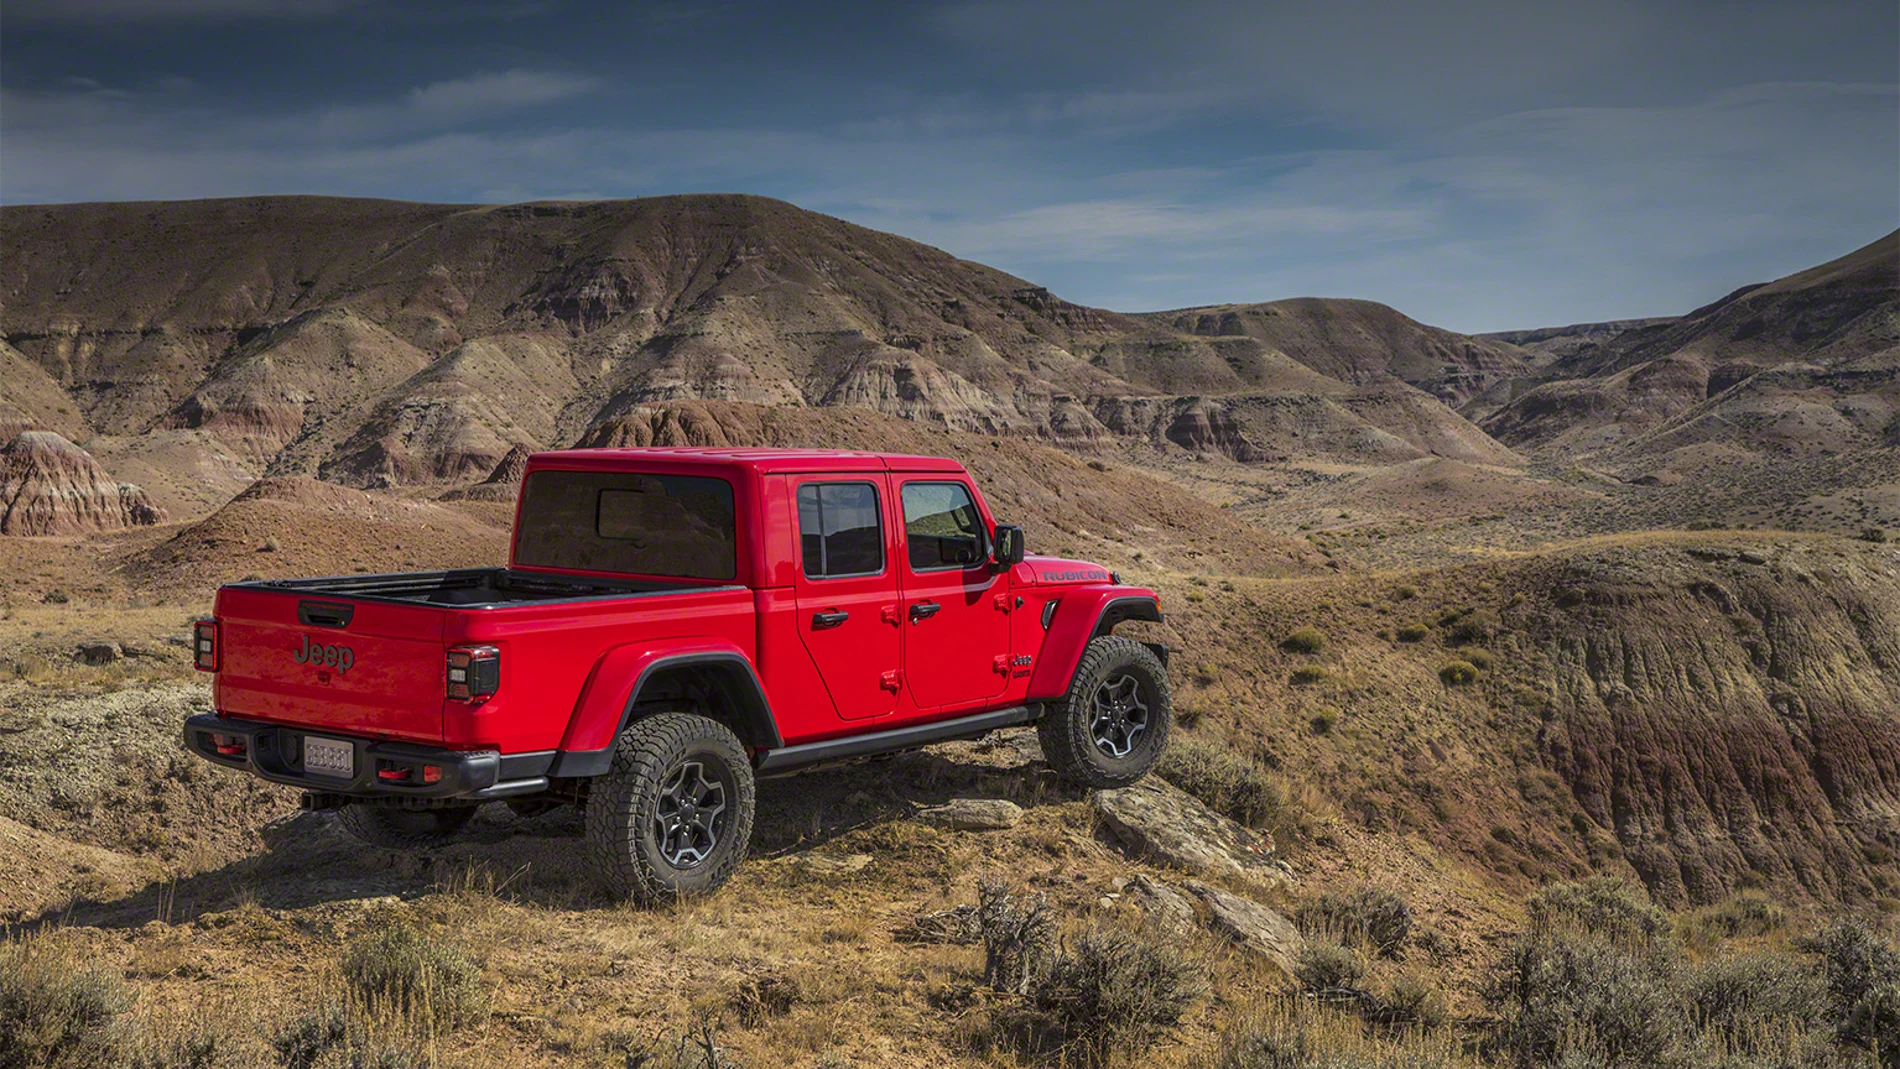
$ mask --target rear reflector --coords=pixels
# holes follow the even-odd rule
[[[446,694],[449,699],[473,703],[482,701],[498,691],[500,675],[499,650],[491,646],[453,647],[447,654]]]
[[[422,779],[425,784],[430,784],[439,783],[442,778],[442,769],[437,766],[431,766],[425,765],[422,769]]]
[[[218,667],[218,626],[215,620],[197,620],[193,627],[193,642],[194,664],[197,669],[203,671],[216,671]]]

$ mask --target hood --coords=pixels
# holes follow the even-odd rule
[[[1096,584],[1113,582],[1111,570],[1093,562],[1034,555],[1024,557],[1021,567],[1029,569],[1031,581],[1040,586]]]

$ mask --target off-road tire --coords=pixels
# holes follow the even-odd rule
[[[609,772],[590,783],[584,818],[590,862],[614,895],[650,906],[710,894],[726,883],[746,856],[754,818],[755,788],[748,752],[728,727],[701,715],[668,711],[629,724],[619,737]],[[719,778],[725,794],[723,816],[713,844],[703,859],[681,867],[669,859],[654,824],[670,777],[692,763],[700,763],[703,775]]]
[[[1148,772],[1164,750],[1172,725],[1171,693],[1164,666],[1149,648],[1129,638],[1105,636],[1090,640],[1080,658],[1066,697],[1049,705],[1038,723],[1038,735],[1046,761],[1071,783],[1094,788],[1120,788],[1136,782]],[[1146,717],[1139,733],[1128,741],[1126,755],[1116,757],[1095,740],[1097,690],[1125,679],[1131,680]]]
[[[341,826],[357,839],[374,846],[395,850],[412,850],[438,848],[450,844],[474,816],[478,807],[474,805],[415,809],[373,804],[349,804],[337,814]]]

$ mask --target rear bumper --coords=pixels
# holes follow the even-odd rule
[[[191,717],[183,727],[184,748],[213,763],[249,772],[267,781],[353,798],[485,801],[535,793],[547,789],[546,771],[553,761],[554,752],[503,755],[493,751],[462,751],[349,736],[345,734],[204,714]],[[306,736],[352,744],[354,774],[347,778],[304,770],[302,745]],[[221,753],[213,737],[224,736],[243,746],[243,753]],[[424,766],[440,769],[440,778],[434,782],[424,781]],[[384,777],[405,770],[406,778]]]

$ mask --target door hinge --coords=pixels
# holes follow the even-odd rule
[[[1012,605],[1013,595],[1005,593],[1000,593],[994,596],[993,601],[995,608],[1006,613],[1012,611]]]
[[[881,607],[881,622],[901,627],[901,622],[898,605],[885,605]]]
[[[902,674],[900,670],[892,670],[882,673],[880,679],[880,688],[894,692],[898,692],[902,686]]]
[[[1008,675],[1011,669],[1011,665],[1012,659],[1011,655],[1005,654],[996,656],[993,660],[993,670],[1000,674]]]

